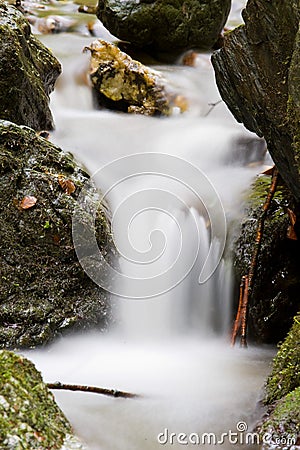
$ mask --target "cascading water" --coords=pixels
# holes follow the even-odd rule
[[[51,99],[57,128],[51,139],[73,153],[93,173],[101,169],[95,180],[104,193],[117,180],[121,181],[107,196],[113,213],[121,219],[114,219],[114,233],[119,248],[129,247],[129,257],[140,258],[137,264],[121,258],[120,266],[129,279],[122,276],[116,281],[113,292],[120,294],[113,297],[115,320],[111,330],[106,334],[92,333],[63,338],[47,349],[29,352],[29,356],[43,373],[45,380],[113,387],[142,394],[143,398],[132,401],[106,398],[89,394],[62,392],[56,394],[57,400],[90,450],[154,450],[162,447],[180,449],[182,445],[177,438],[179,433],[191,434],[214,433],[218,437],[229,430],[237,431],[237,422],[247,423],[249,430],[256,418],[255,410],[272,351],[265,349],[250,348],[247,352],[229,349],[226,336],[229,331],[232,280],[230,254],[226,252],[217,267],[223,249],[222,236],[227,233],[222,220],[224,212],[229,225],[240,216],[241,195],[260,168],[251,166],[261,151],[261,142],[234,122],[222,104],[212,109],[208,103],[215,103],[219,97],[214,85],[212,71],[206,58],[199,60],[198,68],[163,67],[166,76],[189,97],[192,111],[181,117],[158,119],[93,110],[89,89],[83,85],[78,86],[70,77],[70,68],[81,71],[88,60],[80,52],[91,39],[67,35],[63,37],[49,36],[45,41],[61,59],[66,69],[60,87]],[[192,163],[191,172],[170,177],[165,159],[172,161],[182,160],[183,168]],[[135,154],[142,155],[144,161],[150,160],[156,169],[149,174],[138,164]],[[134,295],[130,278],[144,278],[143,287]],[[159,287],[150,279],[162,273],[166,274]],[[209,275],[206,283],[198,283],[203,267]],[[198,184],[202,186],[200,199],[190,187]],[[233,448],[226,439],[221,448]],[[155,289],[159,292],[152,298],[147,298]],[[219,197],[225,211],[218,207]],[[105,164],[112,169],[103,171]],[[206,441],[202,448],[210,448]],[[170,441],[170,433],[176,434]]]

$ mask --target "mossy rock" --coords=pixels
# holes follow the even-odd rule
[[[140,48],[146,48],[160,52],[179,52],[192,48],[211,49],[218,39],[229,13],[231,0],[143,0],[139,1],[131,0],[98,0],[97,15],[107,29],[118,38],[131,43]]]
[[[136,113],[147,115],[171,115],[174,107],[184,112],[187,107],[187,102],[185,98],[173,92],[168,88],[165,80],[160,73],[143,65],[139,62],[134,60],[115,45],[100,39],[98,39],[85,49],[91,51],[90,77],[94,88],[93,91],[96,102],[96,106],[104,107],[125,112]]]
[[[263,450],[271,449],[296,449],[300,444],[300,386],[294,390],[279,400],[271,409],[261,424],[258,424],[257,431],[264,443]]]
[[[49,108],[49,95],[52,91],[56,80],[61,71],[61,67],[58,61],[48,49],[31,34],[30,26],[20,11],[0,0],[0,102],[1,106],[0,113],[0,119],[6,119],[18,124],[28,126],[38,130],[53,128],[52,114]]]
[[[104,328],[109,318],[108,295],[88,278],[78,261],[74,248],[72,237],[72,219],[74,210],[77,204],[76,200],[84,183],[89,180],[89,175],[77,165],[72,156],[36,134],[32,129],[15,125],[9,122],[0,121],[0,278],[1,282],[0,299],[0,347],[29,347],[49,342],[55,336],[67,330],[84,329],[92,327]],[[95,233],[99,248],[104,257],[109,258],[113,251],[107,207],[103,204],[98,209],[95,222]],[[82,211],[83,221],[90,222],[89,213]],[[27,209],[28,198],[35,198],[35,204]],[[68,193],[65,185],[73,187],[74,192]]]
[[[291,325],[294,316],[300,308],[300,248],[299,241],[288,239],[287,235],[290,224],[288,213],[288,208],[293,209],[294,205],[291,193],[280,180],[265,221],[261,244],[249,307],[249,332],[251,337],[259,342],[276,343],[285,337]],[[233,252],[237,283],[239,283],[241,277],[249,272],[256,236],[257,223],[263,212],[263,205],[265,201],[270,187],[271,177],[267,176],[259,176],[254,183],[246,199],[245,213],[235,240],[233,244]]]
[[[45,449],[57,450],[61,449],[68,450],[76,449],[83,450],[83,446],[73,435],[72,428],[62,412],[57,405],[52,394],[43,382],[41,375],[29,360],[12,352],[1,350],[0,355],[0,441],[2,450],[41,450]]]
[[[268,378],[266,388],[266,402],[270,404],[277,400],[278,400],[285,396],[296,388],[300,388],[300,313],[294,319],[294,323],[286,338],[280,346],[279,350],[273,362],[273,369],[271,374]],[[299,405],[299,413],[300,411],[300,403]]]

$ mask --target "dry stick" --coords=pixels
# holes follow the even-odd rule
[[[231,346],[233,347],[235,344],[237,335],[239,331],[241,324],[241,312],[243,299],[244,295],[245,281],[245,277],[244,275],[241,279],[240,288],[238,309],[236,317],[233,328],[231,339]]]
[[[118,398],[139,398],[139,395],[127,392],[116,390],[104,388],[92,386],[86,386],[80,385],[66,384],[58,382],[53,383],[47,383],[47,387],[50,389],[59,390],[64,390],[77,391],[93,393],[101,394]]]
[[[242,302],[241,311],[241,339],[240,343],[241,347],[246,348],[247,348],[247,322],[248,310],[249,290],[249,276],[245,276],[245,283]]]
[[[243,292],[240,291],[239,307],[233,329],[231,341],[232,347],[235,343],[237,334],[241,327],[241,347],[247,347],[247,326],[248,310],[249,298],[251,295],[253,287],[253,282],[257,265],[258,256],[260,250],[264,227],[264,223],[273,198],[276,191],[278,179],[278,169],[275,167],[272,174],[272,179],[269,191],[263,207],[263,211],[261,217],[258,219],[256,235],[254,251],[251,260],[250,268],[247,276],[243,276],[244,280]]]

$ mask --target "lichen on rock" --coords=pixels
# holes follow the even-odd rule
[[[72,156],[36,134],[32,129],[18,126],[9,122],[0,121],[0,279],[1,283],[0,298],[0,347],[29,347],[46,343],[59,334],[67,330],[86,329],[92,327],[104,328],[109,320],[108,294],[91,281],[80,265],[76,255],[72,238],[72,218],[81,188],[90,177],[74,160]],[[113,251],[111,232],[106,206],[102,204],[98,209],[95,221],[95,234],[99,248],[104,257],[111,258]],[[82,210],[83,222],[90,223],[89,213]],[[32,198],[26,204],[26,197]]]
[[[115,36],[140,48],[145,47],[154,51],[171,52],[181,52],[186,49],[197,48],[204,50],[211,49],[218,39],[229,13],[231,0],[113,0],[98,0],[97,15],[107,29]]]
[[[29,360],[12,352],[1,350],[0,355],[0,441],[2,450],[63,450],[70,450],[75,449],[84,450],[83,446],[73,434],[71,426],[55,402],[53,396],[44,383],[40,374]]]
[[[112,109],[128,112],[149,115],[170,115],[175,107],[183,112],[187,107],[187,103],[185,99],[173,92],[167,87],[166,82],[160,73],[143,65],[139,62],[134,60],[115,45],[99,39],[95,41],[88,47],[85,48],[91,52],[90,76],[93,86],[96,99],[99,105]]]
[[[0,5],[0,102],[1,106],[0,119],[9,120],[17,124],[29,126],[37,130],[53,129],[53,121],[51,112],[49,108],[49,95],[52,91],[56,80],[61,71],[60,63],[48,49],[31,34],[30,25],[20,11],[13,6],[9,5],[1,0]]]

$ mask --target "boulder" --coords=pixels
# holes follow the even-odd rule
[[[268,378],[266,386],[266,403],[270,404],[281,399],[291,392],[300,387],[300,312],[294,319],[293,325],[284,341],[280,344],[278,353],[274,359],[273,364],[272,372]],[[300,414],[300,407],[298,411]]]
[[[282,177],[298,201],[300,201],[300,96],[299,91],[300,69],[300,36],[299,32],[300,6],[299,0],[285,2],[264,0],[249,0],[246,8],[243,13],[245,25],[239,27],[225,36],[223,48],[213,54],[212,60],[215,71],[217,84],[222,97],[237,120],[244,123],[246,127],[266,139],[270,153]]]
[[[38,135],[31,129],[13,124],[9,122],[0,121],[0,278],[1,282],[0,299],[0,347],[30,347],[48,342],[63,331],[96,327],[100,329],[106,326],[108,319],[108,294],[102,290],[87,277],[77,259],[72,238],[72,219],[81,187],[89,179],[89,175],[77,165],[72,156]],[[112,248],[112,242],[108,215],[104,203],[98,210],[95,222],[95,233],[99,247],[103,255],[109,258]],[[89,221],[89,213],[82,211],[83,220]]]
[[[20,11],[14,7],[0,1],[0,102],[1,106],[0,119],[9,120],[18,124],[28,126],[38,130],[53,128],[53,121],[49,106],[49,95],[52,91],[56,80],[61,71],[61,65],[48,49],[31,34],[30,26]]]
[[[265,221],[261,244],[250,302],[248,323],[250,337],[258,342],[271,343],[276,343],[285,337],[290,328],[294,316],[300,308],[299,292],[300,288],[300,244],[298,240],[289,239],[288,231],[291,226],[288,210],[293,211],[294,207],[294,200],[285,184],[281,181],[278,186]],[[250,193],[245,200],[245,209],[239,227],[236,231],[236,237],[233,243],[233,253],[234,265],[237,282],[239,284],[242,276],[249,272],[256,236],[257,223],[263,212],[263,206],[270,187],[271,177],[263,175],[258,177],[252,187]],[[238,294],[234,297],[238,300]]]
[[[73,434],[71,426],[55,402],[53,396],[44,383],[40,374],[29,360],[12,352],[1,350],[0,355],[0,440],[2,450],[20,449],[41,450],[45,449],[60,450],[84,450],[83,446]]]
[[[107,29],[115,36],[131,43],[140,48],[148,48],[157,52],[181,52],[186,49],[197,48],[204,50],[211,49],[218,39],[229,13],[231,0],[110,0],[98,0],[97,15]]]
[[[166,86],[166,82],[160,73],[143,65],[139,62],[134,60],[115,45],[99,39],[95,41],[85,49],[91,51],[91,60],[90,77],[93,85],[95,98],[98,105],[117,110],[148,115],[170,115],[174,107],[182,111],[187,110],[187,102],[183,97],[173,92]]]
[[[269,449],[277,448],[276,443],[276,437],[284,448],[297,448],[293,445],[300,445],[300,314],[294,317],[294,322],[286,338],[279,347],[279,351],[274,359],[273,364],[272,372],[268,378],[266,385],[266,394],[264,402],[269,405],[267,413],[257,427],[257,431],[261,437],[267,436],[264,448]],[[284,442],[283,438],[290,439]]]

